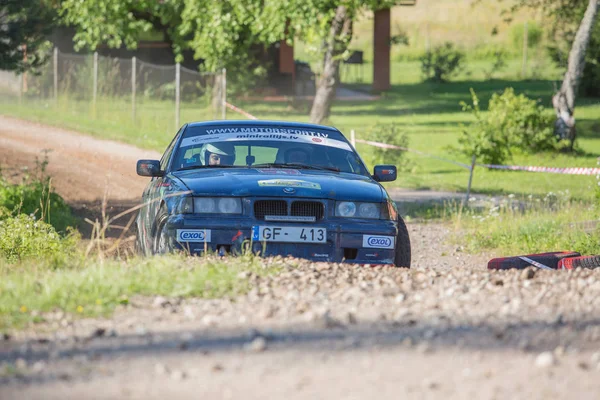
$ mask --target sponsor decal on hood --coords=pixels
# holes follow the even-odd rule
[[[321,189],[321,185],[317,183],[309,182],[301,180],[292,180],[274,179],[269,180],[259,180],[258,185],[262,187],[287,187],[304,188],[320,190]]]

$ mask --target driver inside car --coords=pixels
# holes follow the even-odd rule
[[[205,144],[202,148],[200,155],[201,164],[206,165],[214,166],[221,165],[233,165],[235,160],[235,149],[234,145],[226,142],[221,142],[217,143],[213,143]]]
[[[293,148],[285,152],[285,162],[287,163],[310,164],[310,159],[309,154],[306,150],[299,148]]]

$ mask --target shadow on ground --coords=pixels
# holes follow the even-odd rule
[[[261,332],[254,329],[234,330],[208,330],[177,331],[166,333],[148,333],[137,335],[122,335],[111,337],[96,335],[84,338],[75,338],[71,344],[62,345],[49,341],[44,341],[26,344],[18,341],[5,341],[0,347],[0,362],[14,362],[21,357],[29,362],[44,361],[67,361],[80,356],[111,358],[133,358],[151,355],[155,357],[197,352],[202,353],[229,352],[242,350],[257,337],[263,338],[268,345],[268,351],[284,351],[289,350],[338,352],[363,350],[374,347],[391,349],[401,346],[425,351],[452,348],[475,351],[496,351],[509,350],[535,352],[552,350],[560,346],[566,347],[573,346],[580,350],[589,349],[596,345],[585,333],[589,329],[597,329],[600,325],[600,319],[585,319],[567,324],[560,318],[553,322],[536,320],[513,323],[506,322],[490,323],[453,323],[446,317],[438,317],[436,321],[411,319],[401,322],[385,322],[367,323],[331,328],[314,328],[314,323]],[[46,382],[57,379],[50,374],[27,377],[29,382]]]

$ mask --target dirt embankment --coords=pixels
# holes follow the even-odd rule
[[[133,146],[112,141],[99,139],[62,129],[12,118],[0,115],[0,164],[8,176],[23,174],[23,168],[34,169],[36,158],[43,159],[43,151],[48,150],[48,173],[52,178],[52,183],[58,193],[71,203],[86,202],[102,199],[107,192],[110,200],[133,200],[139,198],[147,180],[136,175],[135,169],[136,161],[142,158],[160,158],[157,152],[142,150]]]
[[[51,184],[54,190],[70,204],[77,216],[83,217],[79,227],[85,238],[90,236],[91,226],[83,222],[83,218],[100,219],[103,199],[107,199],[106,213],[111,216],[137,205],[148,179],[137,176],[135,169],[137,160],[145,158],[156,159],[160,158],[160,154],[154,151],[143,150],[134,146],[113,141],[99,139],[63,129],[0,115],[0,166],[3,175],[13,182],[18,182],[25,174],[37,171],[36,162],[42,162],[47,155],[48,165],[45,173],[52,178]],[[115,230],[109,230],[108,236],[121,234]]]

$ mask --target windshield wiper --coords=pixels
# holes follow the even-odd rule
[[[260,164],[254,164],[248,168],[289,168],[304,169],[321,170],[325,170],[337,172],[341,172],[338,168],[334,167],[318,166],[310,165],[299,163],[264,163]]]
[[[176,171],[180,171],[196,169],[213,168],[242,168],[242,166],[228,165],[193,165],[195,166],[190,166],[177,169]]]

